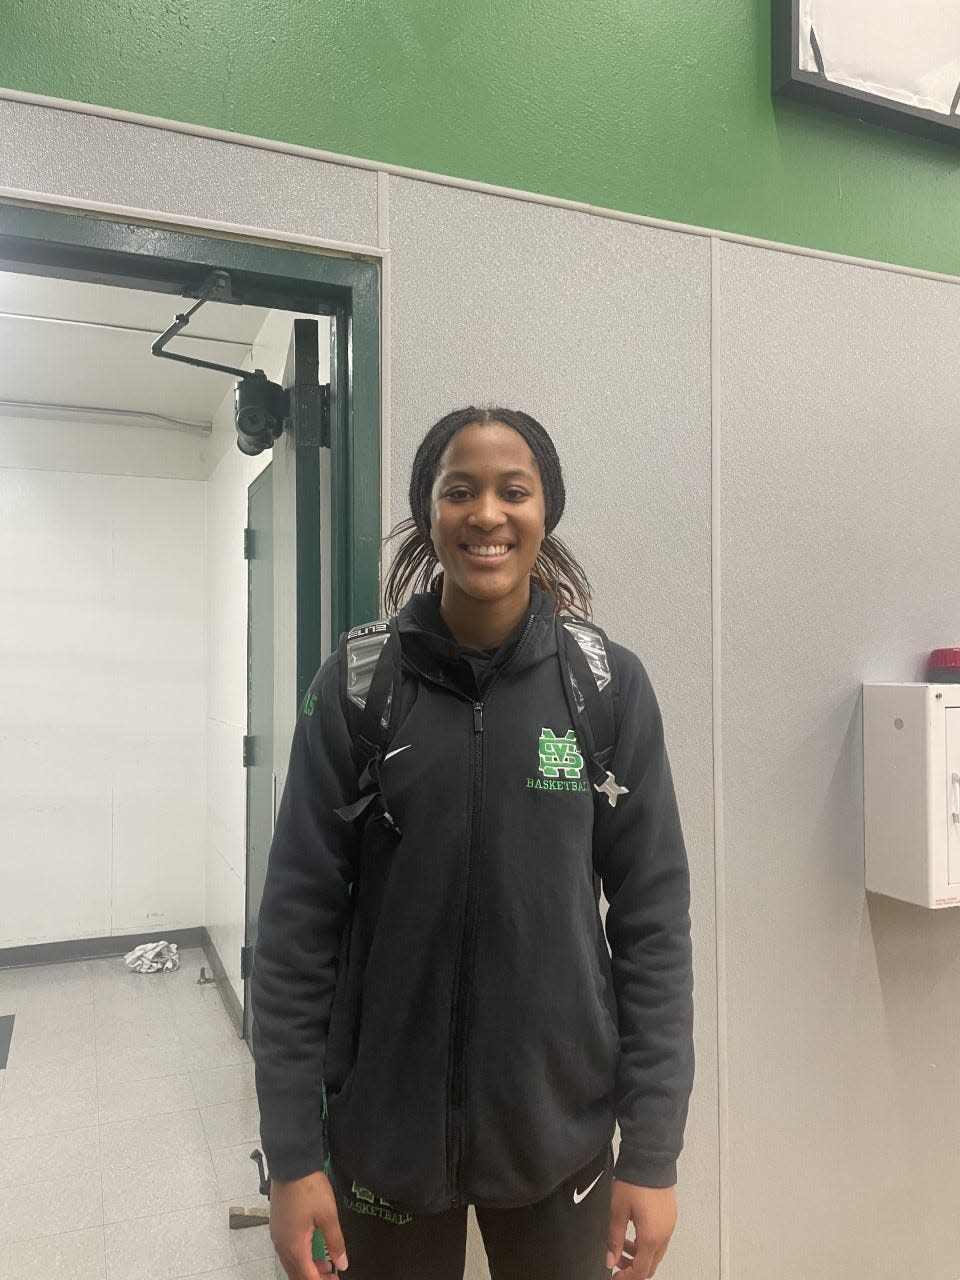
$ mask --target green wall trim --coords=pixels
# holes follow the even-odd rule
[[[585,7],[560,0],[391,0],[358,0],[348,5],[312,0],[262,0],[240,7],[217,0],[146,0],[133,6],[110,0],[63,6],[58,0],[10,0],[0,43],[0,82],[12,88],[197,124],[718,230],[951,274],[960,274],[960,247],[954,214],[960,200],[960,157],[956,148],[772,96],[771,90],[771,0],[694,0],[682,5],[599,0]]]
[[[39,210],[0,202],[0,270],[34,273],[179,294],[186,288],[196,288],[211,269],[222,268],[230,272],[234,296],[249,304],[331,316],[337,363],[331,365],[333,509],[331,584],[331,636],[334,642],[342,629],[376,616],[379,593],[380,483],[379,271],[372,262],[71,214]],[[305,475],[303,498],[318,491]]]

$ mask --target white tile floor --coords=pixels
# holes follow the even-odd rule
[[[197,986],[203,952],[186,949],[176,973],[143,975],[129,972],[120,958],[0,971],[0,1014],[16,1015],[7,1069],[0,1071],[0,1280],[46,1280],[61,1273],[75,1280],[159,1280],[203,1276],[205,1280],[275,1280],[277,1273],[267,1226],[230,1231],[228,1206],[264,1204],[250,1152],[260,1145],[252,1057],[227,1016],[215,985]]]

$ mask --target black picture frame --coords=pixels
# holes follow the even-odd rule
[[[955,112],[949,116],[858,90],[849,86],[830,81],[822,72],[808,72],[799,66],[800,30],[800,0],[772,0],[772,88],[774,95],[812,104],[851,116],[870,123],[896,129],[937,141],[957,144],[960,140],[960,116]]]

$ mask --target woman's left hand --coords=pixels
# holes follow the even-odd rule
[[[667,1248],[677,1220],[675,1188],[647,1188],[614,1179],[612,1188],[606,1266],[616,1270],[617,1280],[649,1280],[654,1274]],[[627,1225],[632,1221],[635,1229],[635,1240],[626,1240]]]

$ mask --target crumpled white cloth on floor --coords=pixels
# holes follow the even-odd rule
[[[180,965],[176,943],[170,943],[162,940],[152,944],[142,944],[125,955],[124,959],[127,967],[136,972],[147,973],[162,971],[172,971],[178,969]]]

